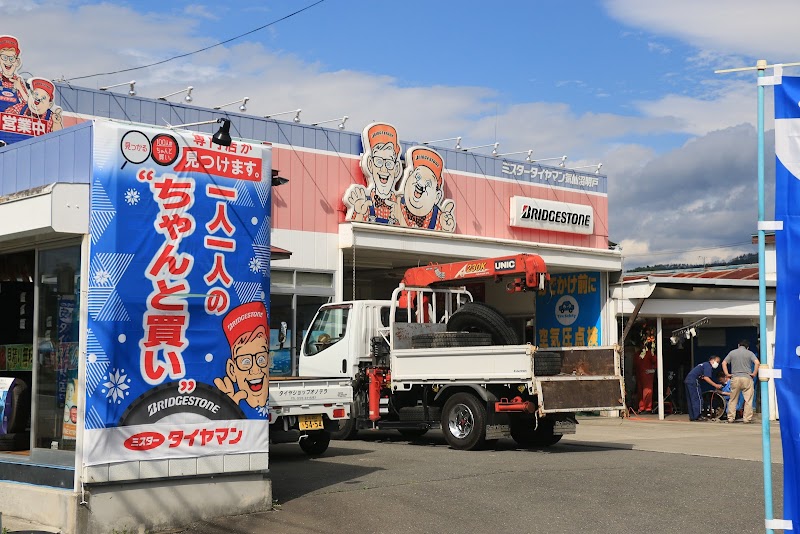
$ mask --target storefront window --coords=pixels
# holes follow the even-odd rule
[[[292,295],[279,295],[272,294],[270,300],[269,320],[270,324],[270,376],[291,376],[293,368],[292,364],[293,358],[292,341],[293,325]]]
[[[75,450],[78,403],[83,399],[77,399],[78,384],[79,299],[80,247],[75,246],[39,251],[38,354],[37,387],[35,409],[35,447],[52,449]]]
[[[33,251],[0,255],[0,307],[3,319],[0,323],[0,451],[28,451],[30,447],[31,395],[33,383],[33,353],[34,287],[35,255]]]

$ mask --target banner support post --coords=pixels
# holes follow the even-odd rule
[[[765,216],[764,171],[764,86],[759,83],[757,88],[758,94],[757,126],[758,158],[758,248],[759,270],[759,354],[761,365],[768,365],[767,350],[765,260],[765,231],[762,224]],[[772,474],[769,410],[769,396],[768,381],[760,381],[761,407],[762,443],[764,486],[765,517],[766,533],[771,534],[775,531],[769,526],[773,516]],[[757,60],[758,78],[764,77],[767,64],[767,60]]]

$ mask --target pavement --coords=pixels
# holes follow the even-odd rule
[[[686,415],[669,415],[661,422],[653,415],[620,418],[580,417],[577,434],[565,437],[560,444],[543,452],[517,449],[515,442],[504,438],[493,451],[463,452],[448,448],[439,431],[409,442],[394,432],[361,432],[358,441],[332,442],[329,451],[321,459],[310,459],[295,444],[273,446],[271,450],[271,475],[277,511],[203,522],[184,531],[198,534],[388,532],[389,525],[365,526],[350,523],[362,507],[376,510],[389,506],[409,522],[395,532],[427,532],[426,527],[414,528],[413,524],[439,524],[438,533],[464,532],[455,525],[462,515],[484,522],[489,502],[493,513],[512,531],[526,532],[535,517],[538,526],[549,532],[640,532],[638,525],[656,515],[660,518],[651,532],[667,531],[660,529],[673,525],[670,531],[699,531],[700,522],[713,527],[716,512],[697,512],[692,503],[705,500],[710,487],[719,499],[748,502],[748,511],[737,511],[742,532],[758,532],[758,516],[763,517],[762,463],[762,426],[757,414],[753,423],[689,422]],[[770,423],[775,505],[777,515],[782,500],[782,459],[778,422]],[[697,478],[714,479],[722,469],[728,477],[741,477],[731,488],[710,486],[693,489],[685,483]],[[2,525],[10,534],[55,532],[3,515]],[[640,493],[660,494],[661,507],[654,508],[639,504]],[[560,515],[542,524],[542,515],[557,509]],[[576,503],[584,504],[587,518],[571,510]],[[605,499],[603,488],[615,488]],[[675,520],[674,512],[680,510],[684,517]],[[591,521],[604,521],[602,529]]]
[[[565,436],[564,441],[579,445],[679,454],[757,461],[763,461],[762,436],[762,425],[758,413],[751,424],[744,424],[739,421],[730,424],[720,421],[689,422],[688,415],[670,415],[660,422],[656,415],[641,415],[624,419],[620,418],[585,417],[579,419],[576,435]],[[771,464],[783,464],[780,432],[778,422],[770,422]]]

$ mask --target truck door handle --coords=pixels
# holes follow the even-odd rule
[[[347,369],[346,368],[346,359],[343,359],[342,362],[342,374],[346,374]]]

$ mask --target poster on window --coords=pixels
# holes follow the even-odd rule
[[[143,459],[174,458],[268,451],[269,307],[271,152],[268,146],[235,141],[229,147],[213,144],[209,135],[97,121],[94,132],[94,159],[91,189],[89,288],[84,457],[86,465]]]
[[[537,293],[536,304],[536,331],[537,345],[541,348],[599,346],[601,339],[601,318],[602,298],[599,272],[574,272],[576,273],[551,274],[549,286],[544,292]]]

